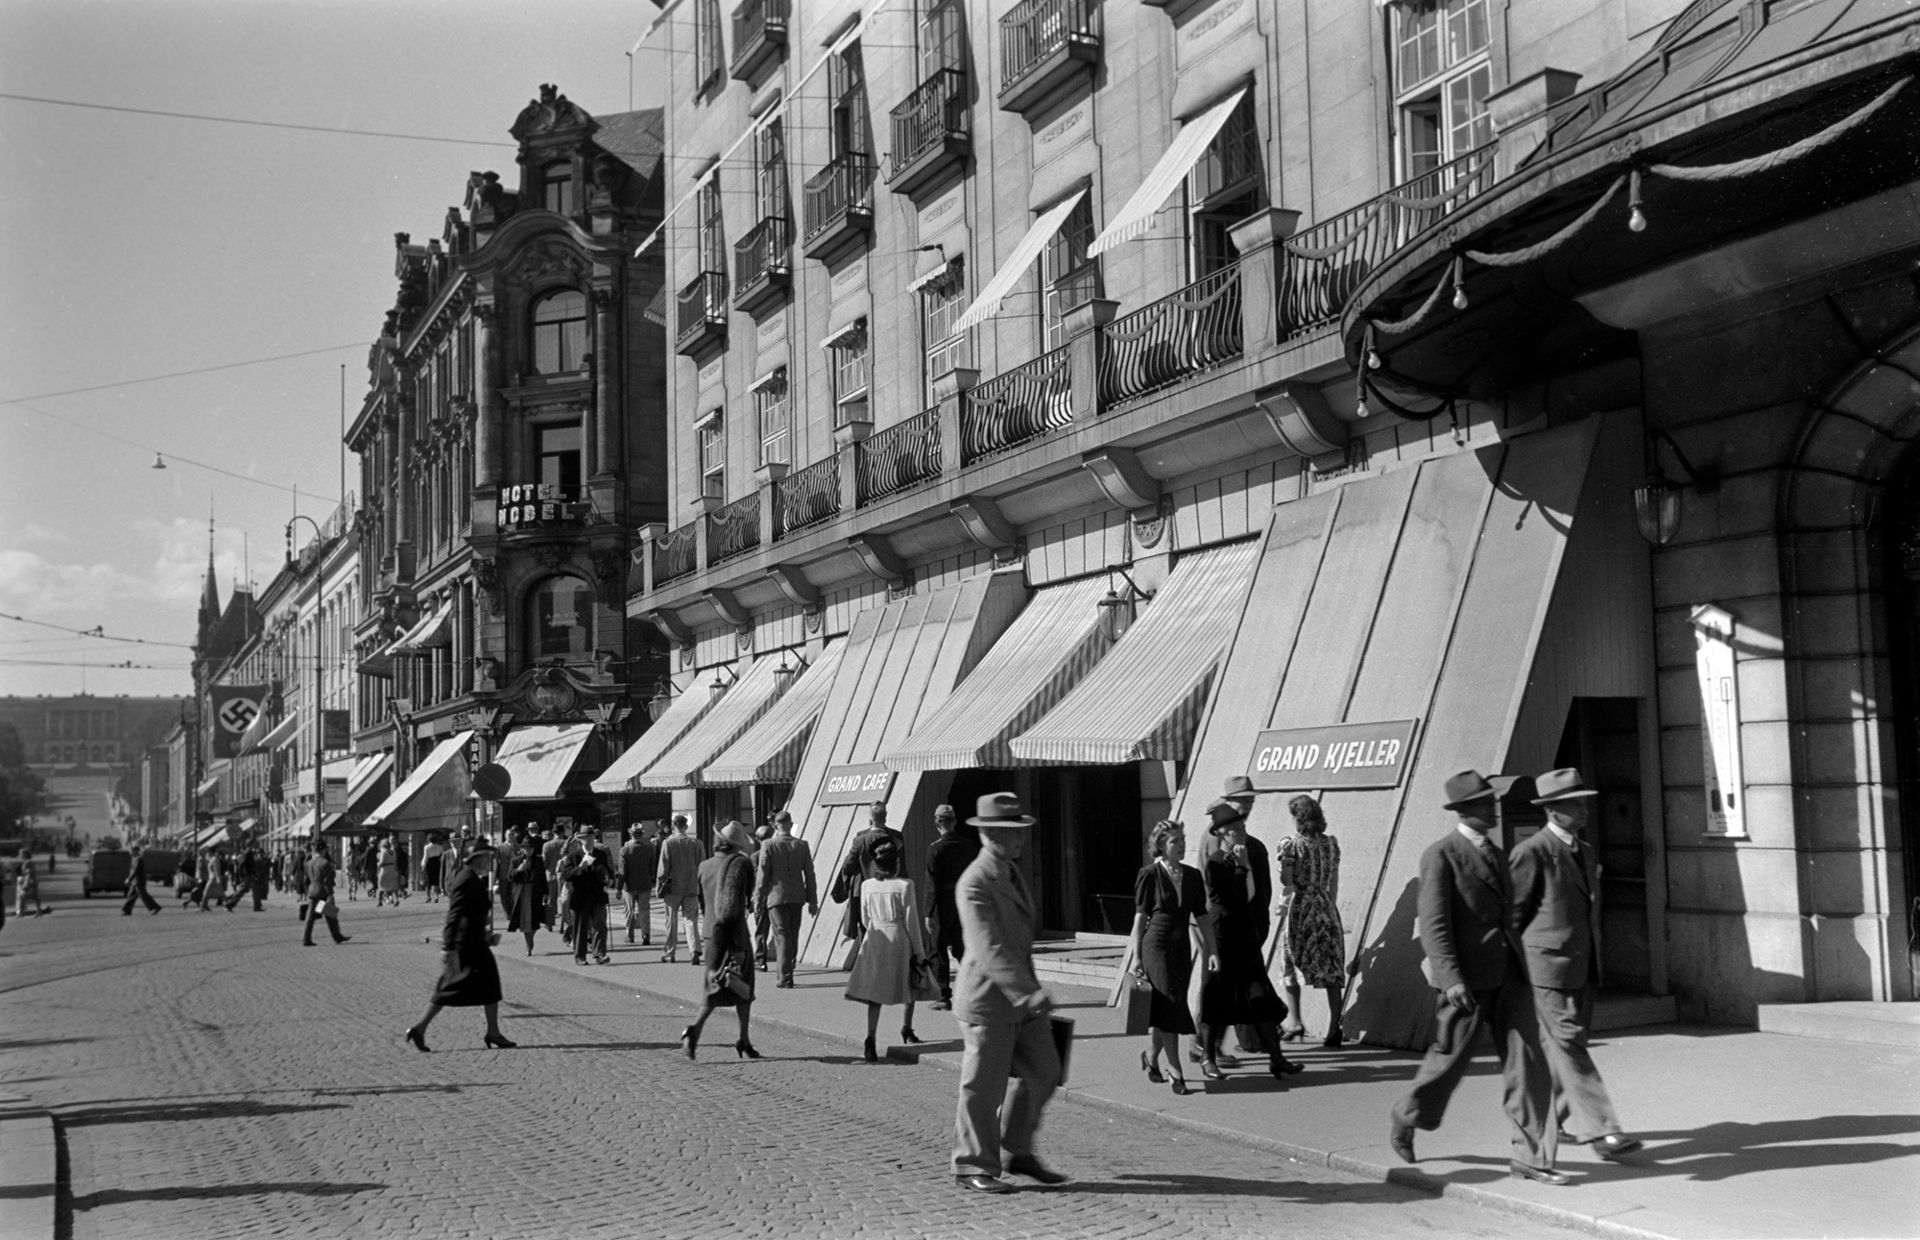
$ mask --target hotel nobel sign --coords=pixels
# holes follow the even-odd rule
[[[864,805],[877,800],[884,801],[892,789],[896,773],[880,762],[834,766],[827,770],[816,804],[820,806]]]
[[[498,485],[496,495],[496,511],[497,529],[507,531],[578,524],[586,505],[574,502],[568,490],[556,484],[542,482]]]
[[[1389,788],[1398,786],[1409,765],[1417,719],[1262,731],[1257,736],[1247,773],[1257,791]]]

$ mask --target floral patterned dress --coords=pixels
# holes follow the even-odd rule
[[[1287,970],[1298,974],[1305,985],[1316,987],[1341,986],[1345,979],[1345,950],[1343,929],[1333,895],[1339,869],[1340,853],[1336,838],[1325,833],[1314,835],[1297,834],[1281,842],[1278,849],[1283,872],[1292,872],[1291,903],[1284,943],[1284,958]]]

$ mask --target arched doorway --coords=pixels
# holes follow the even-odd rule
[[[1896,810],[1907,897],[1906,928],[1909,945],[1920,941],[1920,450],[1909,452],[1902,471],[1890,484],[1881,532],[1892,699],[1889,705],[1894,726]],[[1920,972],[1920,959],[1914,959],[1910,948],[1909,970]],[[1920,976],[1911,980],[1916,991],[1920,991]]]

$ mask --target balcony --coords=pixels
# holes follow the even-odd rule
[[[999,108],[1026,115],[1082,80],[1090,82],[1100,55],[1099,13],[1095,0],[1026,0],[1001,18],[1001,82],[997,100]]]
[[[1470,151],[1363,204],[1294,235],[1283,244],[1284,256],[1277,298],[1280,336],[1287,339],[1337,321],[1364,280],[1397,250],[1494,182],[1496,142]]]
[[[815,462],[776,481],[772,488],[774,537],[776,541],[836,516],[840,510],[839,458],[836,454]]]
[[[652,544],[652,578],[656,587],[660,585],[691,574],[698,568],[696,522],[690,522],[675,529]]]
[[[726,345],[727,336],[727,275],[721,271],[703,271],[678,293],[676,352],[701,360]]]
[[[868,243],[873,227],[871,188],[875,173],[873,162],[863,153],[849,153],[837,157],[806,183],[804,190],[805,250],[809,258],[827,264]]]
[[[961,462],[963,466],[1011,450],[1052,431],[1069,427],[1074,423],[1069,350],[1065,346],[978,385],[965,394],[960,413]]]
[[[761,492],[756,491],[718,508],[709,515],[710,526],[708,542],[709,567],[720,564],[753,550],[760,545],[760,524]]]
[[[756,316],[784,302],[789,295],[791,283],[791,229],[789,220],[783,216],[763,219],[735,247],[735,267],[736,277],[733,299],[734,309]]]
[[[1241,270],[1238,263],[1212,274],[1136,312],[1116,319],[1103,330],[1098,359],[1099,394],[1103,406],[1117,406],[1151,394],[1241,356],[1244,351]]]
[[[747,0],[732,13],[733,53],[730,67],[731,75],[736,80],[754,80],[767,66],[785,57],[788,37],[788,0]]]
[[[855,445],[857,505],[862,507],[937,478],[941,475],[942,456],[940,439],[939,408],[935,407],[902,422],[873,433]]]
[[[938,184],[965,165],[971,150],[968,103],[969,79],[964,69],[946,68],[937,71],[891,111],[892,144],[888,186],[896,193],[916,195]]]

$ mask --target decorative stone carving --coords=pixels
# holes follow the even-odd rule
[[[520,142],[559,131],[581,129],[590,132],[598,126],[591,115],[571,102],[554,84],[540,84],[538,98],[530,100],[508,132]]]
[[[590,552],[593,576],[601,602],[606,606],[617,609],[623,606],[627,572],[627,557],[617,549],[597,549]]]
[[[475,556],[469,564],[475,586],[480,593],[491,615],[496,616],[501,614],[503,602],[496,559]]]
[[[1134,514],[1131,523],[1132,540],[1136,546],[1150,549],[1158,546],[1166,534],[1170,516],[1167,504],[1163,499],[1161,506],[1148,512]]]
[[[506,266],[502,278],[517,285],[527,286],[553,279],[564,279],[576,282],[583,280],[588,273],[588,266],[584,258],[571,248],[558,241],[550,240],[544,243],[524,249]]]

